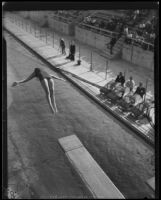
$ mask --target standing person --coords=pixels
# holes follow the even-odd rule
[[[39,68],[35,68],[33,72],[30,76],[23,80],[14,82],[12,85],[13,87],[18,85],[29,81],[34,78],[36,78],[40,81],[41,85],[44,90],[46,94],[46,97],[52,112],[54,114],[58,112],[55,100],[54,83],[54,82],[53,78],[65,81],[64,79],[57,77],[53,75],[49,74],[43,70]]]
[[[63,38],[61,38],[60,41],[60,46],[62,54],[66,55],[65,47],[65,43]]]
[[[75,45],[73,40],[71,44],[70,43],[69,52],[69,56],[65,58],[67,59],[71,59],[69,60],[73,61],[75,60],[75,54],[76,50]]]
[[[114,36],[108,44],[106,44],[108,49],[109,45],[110,45],[110,54],[113,54],[113,51],[112,51],[115,44],[117,40],[116,36],[115,38]]]

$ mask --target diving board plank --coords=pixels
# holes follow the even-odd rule
[[[77,171],[81,178],[92,194],[94,198],[102,198],[125,199],[125,198],[113,183],[89,153],[77,137],[76,135],[73,135],[62,138],[60,138],[59,141],[60,144],[64,150],[67,157],[76,171]],[[71,144],[70,142],[71,139]]]
[[[147,182],[148,186],[153,190],[155,191],[155,177],[153,177],[147,180]]]
[[[76,135],[72,135],[65,137],[61,138],[58,140],[64,151],[67,152],[74,149],[81,147],[83,147],[83,145]]]

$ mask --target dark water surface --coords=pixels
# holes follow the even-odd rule
[[[58,139],[75,133],[93,157],[126,198],[143,198],[152,192],[144,182],[153,176],[155,171],[154,164],[154,151],[132,132],[121,124],[80,92],[69,83],[55,80],[55,86],[56,100],[59,113],[55,117],[51,114],[44,92],[39,82],[35,79],[20,86],[13,88],[10,87],[13,81],[22,79],[29,75],[35,67],[45,68],[50,73],[54,73],[13,39],[13,38],[6,36],[7,40],[8,66],[8,120],[8,135],[16,145],[18,153],[23,163],[26,176],[40,197],[47,195],[49,196],[54,195],[58,197],[69,197],[74,198],[89,195],[84,185],[68,161],[58,143]],[[9,160],[9,164],[12,165],[13,160]],[[12,171],[12,167],[9,169]]]

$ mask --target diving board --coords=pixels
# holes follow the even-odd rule
[[[89,153],[76,135],[72,135],[65,137],[61,138],[58,140],[66,155],[70,162],[74,168],[78,173],[85,184],[89,190],[92,194],[94,198],[100,198],[121,199],[125,199],[125,198],[113,183],[101,168]]]

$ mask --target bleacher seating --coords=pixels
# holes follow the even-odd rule
[[[76,25],[100,34],[111,37],[120,35],[125,34],[126,38],[125,39],[125,43],[132,45],[131,44],[139,46],[146,50],[147,49],[153,51],[154,47],[154,43],[156,36],[156,31],[158,20],[157,15],[149,17],[150,10],[108,10],[89,11],[71,10],[57,10],[52,12],[51,16],[58,20],[69,24],[74,23]],[[128,28],[128,34],[124,32],[126,25]],[[35,19],[40,17],[35,14]],[[153,15],[156,12],[152,12]],[[24,16],[24,11],[23,14]]]
[[[66,20],[74,21],[78,18],[82,20],[82,23],[79,23],[79,26],[92,30],[94,32],[99,32],[105,35],[105,34],[108,35],[108,30],[111,36],[112,35],[110,32],[118,33],[118,34],[123,32],[125,26],[128,26],[130,38],[129,36],[126,37],[125,42],[129,44],[133,43],[135,45],[141,46],[143,49],[148,50],[146,49],[153,51],[154,47],[154,42],[156,35],[155,30],[157,22],[157,17],[154,17],[150,20],[146,21],[148,15],[150,11],[148,10],[117,10],[121,13],[122,12],[123,14],[119,16],[113,15],[109,13],[98,11],[97,12],[93,11],[94,14],[90,14],[90,15],[83,17],[83,12],[85,11],[79,11],[72,10],[68,11],[56,11],[56,14],[61,18],[59,19],[63,18]]]

